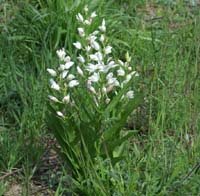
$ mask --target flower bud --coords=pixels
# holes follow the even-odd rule
[[[47,70],[50,75],[54,77],[57,75],[55,70],[51,69],[48,68]]]
[[[68,104],[70,101],[70,96],[68,95],[64,97],[62,101],[64,101],[62,102]]]

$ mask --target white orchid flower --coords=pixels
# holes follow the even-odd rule
[[[55,90],[59,91],[60,90],[60,86],[52,79],[50,79],[50,87]]]
[[[76,58],[80,61],[78,62],[85,63],[85,60],[83,56],[82,55],[78,55],[80,56]]]
[[[78,30],[80,36],[83,37],[85,36],[85,32],[83,28],[79,27]]]
[[[100,78],[99,73],[95,73],[97,72],[93,73],[93,75],[92,75],[87,79],[90,81],[95,83],[99,81]]]
[[[53,77],[55,77],[57,74],[55,70],[47,68],[48,73]]]
[[[75,79],[75,76],[73,74],[69,74],[67,78],[67,80],[70,80],[68,81]]]
[[[48,95],[48,98],[54,102],[59,102],[59,100],[55,97],[51,95]]]
[[[112,47],[110,46],[106,46],[106,48],[104,50],[105,54],[110,54],[112,51]]]
[[[80,22],[84,22],[84,18],[83,17],[79,12],[77,16],[76,14],[76,19]]]
[[[64,116],[62,112],[58,111],[56,112],[58,116],[64,118]]]
[[[72,44],[78,49],[81,49],[82,47],[81,43],[77,41],[78,42]]]
[[[78,80],[71,80],[68,85],[70,89],[71,88],[72,88],[79,85],[79,84]]]
[[[61,49],[56,51],[57,55],[61,61],[63,61],[66,55],[64,48]]]
[[[126,97],[128,97],[130,99],[134,98],[134,92],[135,91],[131,90],[126,93]]]
[[[62,102],[68,104],[70,101],[70,95],[68,95],[64,97],[62,101],[64,101]]]

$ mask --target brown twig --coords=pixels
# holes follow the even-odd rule
[[[13,170],[15,171],[8,172],[1,176],[0,175],[0,180],[3,180],[5,178],[15,174],[16,173],[22,170],[22,168],[18,169]]]

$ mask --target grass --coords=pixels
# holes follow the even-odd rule
[[[90,6],[108,20],[108,27],[109,37],[115,49],[115,54],[120,56],[128,50],[132,57],[133,66],[137,69],[141,76],[141,88],[145,88],[146,100],[141,108],[134,112],[130,120],[130,125],[140,131],[133,140],[128,142],[127,147],[129,151],[126,156],[126,160],[116,167],[111,175],[107,166],[102,166],[103,182],[110,183],[115,190],[120,190],[115,195],[199,195],[199,173],[198,169],[187,176],[199,161],[200,153],[200,138],[199,134],[200,126],[200,82],[199,77],[200,73],[200,56],[199,52],[200,42],[199,6],[196,1],[164,1],[160,0],[144,1],[137,0],[131,1],[111,1],[95,0]],[[77,26],[74,15],[80,11],[84,4],[77,1],[39,1],[35,0],[30,2],[20,1],[3,1],[0,5],[0,56],[0,177],[0,195],[9,190],[12,184],[21,184],[23,195],[30,195],[37,171],[41,165],[41,161],[46,152],[47,145],[51,138],[51,131],[46,127],[45,120],[47,88],[46,68],[56,63],[55,52],[59,47],[65,46],[68,52],[72,53],[71,45],[76,38],[75,34]],[[48,188],[57,191],[56,195],[66,195],[65,185],[66,177],[65,173],[60,169],[63,176],[57,184],[45,179]],[[1,179],[4,173],[13,174]],[[84,183],[79,186],[85,187]],[[17,168],[17,173],[13,172]]]

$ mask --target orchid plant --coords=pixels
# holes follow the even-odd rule
[[[120,134],[123,128],[129,115],[138,105],[142,101],[141,97],[135,90],[135,82],[138,77],[138,73],[134,71],[131,65],[131,59],[128,53],[125,56],[126,62],[119,59],[114,59],[112,56],[113,47],[109,44],[106,34],[106,22],[104,18],[97,29],[91,30],[92,23],[96,27],[95,19],[97,16],[96,12],[89,13],[87,6],[86,6],[83,14],[78,13],[76,17],[79,25],[77,31],[79,38],[73,45],[75,50],[76,58],[72,59],[67,53],[64,48],[57,50],[57,54],[59,61],[59,65],[57,69],[46,69],[51,77],[50,82],[50,87],[51,95],[48,96],[49,100],[49,109],[48,122],[52,131],[55,135],[61,148],[61,152],[73,170],[81,169],[77,162],[80,153],[84,154],[86,152],[94,161],[97,156],[105,158],[110,158],[114,163],[120,159],[122,155],[114,153],[116,149],[134,133],[129,131],[125,134]]]

